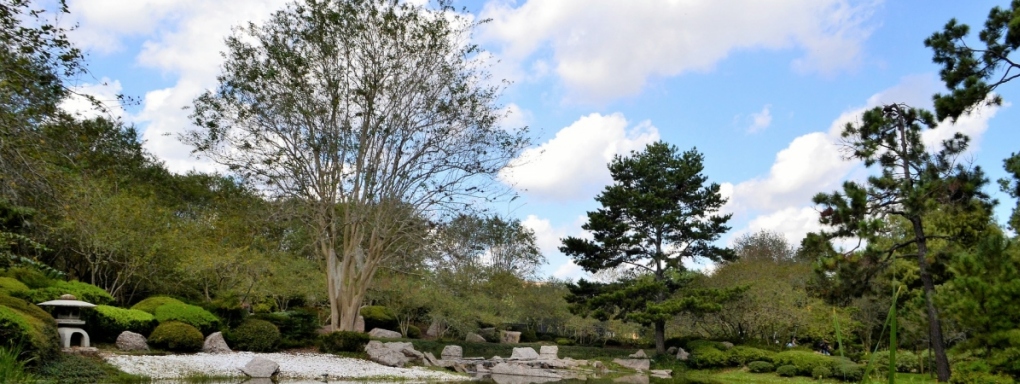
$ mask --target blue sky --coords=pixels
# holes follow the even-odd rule
[[[845,179],[861,179],[868,170],[838,157],[838,130],[868,107],[897,101],[930,108],[932,94],[944,90],[923,40],[953,18],[979,28],[993,5],[1008,5],[1006,1],[918,1],[787,0],[783,1],[647,0],[634,1],[598,0],[455,1],[478,19],[492,19],[475,31],[474,39],[493,57],[492,74],[512,81],[501,101],[511,113],[505,124],[530,126],[536,143],[502,179],[519,191],[521,199],[491,207],[497,213],[519,218],[534,231],[549,261],[542,273],[570,279],[583,273],[556,249],[562,236],[580,236],[585,213],[598,207],[592,198],[610,181],[606,164],[613,155],[641,149],[647,143],[660,139],[684,149],[695,147],[705,155],[705,172],[711,181],[721,184],[730,201],[723,210],[733,214],[732,230],[723,241],[761,228],[782,232],[795,245],[806,232],[818,229],[817,214],[809,199],[818,192],[835,190]],[[190,128],[185,108],[198,93],[215,85],[224,37],[232,27],[248,21],[259,22],[287,2],[279,0],[68,0],[72,14],[65,21],[79,24],[71,38],[87,52],[93,77],[80,79],[79,88],[109,100],[117,91],[140,100],[117,113],[141,130],[146,147],[174,171],[215,170],[214,164],[189,156],[190,149],[177,141],[176,134]],[[1020,147],[1017,107],[1011,105],[1020,93],[1019,83],[1000,87],[1005,106],[982,109],[952,125],[945,123],[929,135],[933,143],[957,130],[972,136],[973,147],[964,159],[982,167],[992,180],[1003,176],[1002,160]],[[1001,201],[996,214],[1001,222],[1014,202],[990,184],[988,191]],[[72,110],[82,104],[71,100],[66,106]]]

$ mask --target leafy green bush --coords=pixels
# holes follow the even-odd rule
[[[224,335],[226,340],[231,347],[236,350],[256,352],[272,352],[276,350],[280,339],[280,332],[276,325],[268,321],[256,319],[248,319],[238,327],[228,332]]]
[[[775,371],[775,367],[772,363],[764,361],[754,361],[747,364],[748,368],[750,372],[757,373],[767,373]]]
[[[115,300],[111,295],[101,288],[94,285],[77,281],[56,281],[51,286],[40,288],[30,290],[18,296],[35,303],[59,299],[62,295],[67,294],[74,295],[76,299],[98,305],[107,305],[112,304]]]
[[[721,351],[726,349],[721,342],[706,340],[696,339],[698,340],[691,340],[687,342],[685,349],[691,351],[699,349],[705,347],[709,347],[717,349]]]
[[[60,340],[52,317],[47,320],[36,318],[31,315],[23,313],[15,307],[0,304],[0,347],[20,347],[22,355],[38,364],[58,354],[60,350]],[[18,307],[30,307],[30,303],[22,301]],[[8,296],[3,300],[8,301],[18,299]],[[44,316],[50,316],[43,311]]]
[[[73,354],[62,354],[56,358],[46,361],[38,370],[39,375],[48,383],[52,382],[64,384],[118,383],[136,383],[151,382],[146,378],[125,373],[96,356],[85,356]]]
[[[6,294],[10,295],[15,294],[25,294],[29,290],[28,286],[14,278],[10,277],[0,277],[0,294]]]
[[[226,328],[235,328],[245,321],[249,316],[249,311],[241,306],[239,299],[233,298],[219,298],[209,302],[202,302],[197,304],[216,316],[221,320],[221,325]],[[281,327],[281,332],[284,330]]]
[[[155,314],[155,310],[162,305],[171,303],[182,304],[186,304],[181,301],[171,297],[163,296],[154,296],[145,299],[135,304],[131,309],[143,311],[151,314]]]
[[[919,370],[920,366],[919,356],[907,350],[897,350],[896,359],[896,368],[897,372],[905,373],[916,372]],[[874,353],[873,355],[879,371],[884,372],[888,371],[889,353],[888,349]]]
[[[55,281],[44,273],[34,268],[20,267],[13,267],[3,272],[3,276],[13,278],[19,281],[25,285],[30,289],[34,289],[45,288],[53,285]]]
[[[537,342],[538,340],[536,333],[533,329],[522,329],[521,332],[520,339],[519,341],[523,343],[530,343]]]
[[[986,361],[979,359],[968,359],[952,365],[950,382],[954,384],[1013,384],[1015,380],[1005,375],[994,373],[992,367]]]
[[[90,310],[84,311],[86,322],[87,331],[92,339],[99,342],[114,342],[122,332],[128,331],[144,335],[149,335],[158,323],[154,316],[144,311],[127,309],[104,305],[100,305]]]
[[[408,338],[417,339],[421,338],[422,334],[422,332],[419,327],[418,327],[414,325],[408,325],[407,332],[407,336]]]
[[[156,348],[177,352],[198,352],[202,347],[204,342],[204,338],[201,332],[195,327],[189,324],[177,321],[170,321],[160,323],[151,334],[148,339],[149,344]]]
[[[777,374],[782,377],[791,377],[796,376],[798,372],[798,368],[793,365],[782,365],[776,369]]]
[[[832,367],[832,378],[839,379],[849,382],[859,382],[862,380],[864,371],[861,366],[851,361],[837,361]]]
[[[823,355],[808,351],[795,351],[786,351],[775,354],[773,358],[773,362],[778,365],[792,365],[796,367],[799,375],[806,376],[810,376],[816,367],[823,367],[830,368],[836,360],[828,356]]]
[[[310,345],[314,343],[319,327],[318,315],[311,310],[305,309],[298,309],[294,310],[281,312],[275,312],[267,314],[256,314],[252,318],[268,321],[276,326],[279,330],[282,340],[286,341],[288,345],[294,346],[303,345]]]
[[[573,341],[571,339],[565,338],[557,338],[555,341],[556,344],[562,346],[566,346],[573,345]]]
[[[365,330],[369,331],[375,328],[380,328],[390,330],[397,330],[399,326],[396,316],[387,308],[383,306],[366,306],[361,308],[360,313],[364,318],[365,322]]]
[[[726,351],[730,364],[737,366],[742,366],[754,361],[762,361],[771,362],[774,354],[774,352],[756,348],[743,346],[736,346]]]
[[[696,368],[716,368],[729,366],[729,360],[726,353],[716,348],[708,346],[703,346],[692,351],[689,362]]]
[[[818,366],[813,369],[811,373],[811,377],[817,379],[822,379],[829,378],[832,374],[830,368],[823,366]]]
[[[320,350],[327,353],[350,352],[363,352],[365,347],[369,343],[369,338],[367,334],[359,332],[338,331],[322,335],[319,342]]]
[[[204,334],[209,334],[216,331],[219,326],[219,319],[215,316],[201,307],[187,304],[170,302],[157,307],[154,314],[159,323],[171,321],[177,321],[189,324],[199,329]]]

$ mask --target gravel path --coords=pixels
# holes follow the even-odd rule
[[[466,380],[466,377],[417,367],[409,368],[397,368],[384,366],[370,361],[341,357],[325,354],[297,353],[264,353],[236,352],[225,354],[211,354],[201,353],[185,355],[148,356],[128,355],[109,355],[103,356],[107,361],[124,372],[146,376],[156,379],[167,379],[180,378],[199,373],[212,376],[225,376],[236,377],[244,375],[239,369],[257,356],[276,362],[280,367],[279,377],[285,379],[321,379],[326,374],[330,380],[347,379],[384,378],[418,381],[455,381]]]

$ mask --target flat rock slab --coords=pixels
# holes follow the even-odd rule
[[[613,360],[613,362],[622,366],[632,369],[640,371],[645,371],[649,370],[650,366],[650,361],[647,359],[622,359],[618,358]]]
[[[463,356],[463,350],[461,346],[453,345],[448,345],[444,347],[441,353],[441,358],[445,360],[446,359],[461,359]]]
[[[668,378],[672,377],[672,370],[650,370],[649,374],[653,377],[660,378]]]
[[[526,366],[514,364],[500,363],[493,366],[490,370],[493,374],[511,375],[520,376],[539,377],[560,379],[562,376],[556,373],[540,369],[531,368]]]
[[[638,351],[633,354],[629,355],[630,358],[635,359],[646,359],[648,358],[647,354],[642,350],[644,349],[639,349]]]
[[[398,332],[388,330],[379,328],[374,328],[369,332],[369,336],[374,338],[385,339],[399,339],[402,335]]]
[[[487,342],[486,341],[484,337],[478,334],[474,333],[468,333],[465,339],[466,342],[483,343]]]
[[[529,347],[519,347],[521,348],[514,347],[510,359],[523,360],[535,360],[539,359],[539,355],[533,348]]]
[[[544,360],[549,359],[558,359],[558,346],[548,346],[542,345],[539,351],[540,358]]]
[[[255,357],[244,366],[240,370],[247,375],[254,378],[270,378],[279,371],[279,366],[276,362],[260,357]]]
[[[515,344],[519,343],[520,339],[521,332],[507,331],[501,331],[500,338],[500,342],[506,344]]]

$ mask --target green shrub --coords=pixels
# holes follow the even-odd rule
[[[816,367],[824,367],[828,368],[832,366],[836,360],[828,356],[823,355],[808,351],[786,351],[775,354],[773,358],[773,362],[778,365],[792,365],[796,367],[799,375],[806,376],[810,376]]]
[[[557,338],[555,341],[556,344],[562,346],[566,346],[573,345],[573,341],[571,339],[565,338]]]
[[[359,332],[338,331],[326,334],[320,337],[319,347],[322,352],[330,353],[347,352],[363,352],[365,347],[370,340],[367,334]]]
[[[919,371],[920,365],[919,356],[907,350],[897,350],[896,359],[896,368],[897,372],[906,373],[915,372]],[[874,360],[877,365],[877,369],[881,372],[885,372],[888,371],[889,355],[889,350],[884,350],[874,353]]]
[[[154,316],[146,312],[137,310],[120,308],[111,306],[100,305],[90,310],[84,311],[85,315],[87,331],[92,339],[99,342],[114,342],[122,332],[128,331],[144,335],[149,335],[158,323]]]
[[[237,299],[216,299],[211,302],[205,302],[199,303],[202,307],[219,318],[223,327],[230,328],[235,328],[245,321],[249,315],[248,310],[242,307]],[[283,333],[284,328],[277,325]]]
[[[767,373],[775,371],[775,367],[772,363],[764,361],[754,361],[747,364],[748,368],[750,372],[757,373]]]
[[[115,300],[111,295],[101,288],[94,285],[77,281],[57,281],[50,286],[41,288],[33,289],[21,294],[15,295],[34,303],[38,303],[58,299],[65,294],[69,294],[74,295],[76,299],[98,305],[107,305],[112,304]]]
[[[86,356],[71,354],[61,354],[61,355],[44,363],[37,371],[46,384],[52,382],[64,384],[120,383],[147,383],[151,381],[146,378],[125,373],[96,356]]]
[[[21,348],[22,355],[38,363],[57,355],[60,349],[59,338],[56,329],[56,323],[50,315],[33,304],[8,296],[0,295],[0,347],[15,348]]]
[[[859,382],[862,380],[864,371],[861,366],[851,361],[837,361],[832,367],[832,378],[839,379],[849,382]]]
[[[280,331],[274,324],[268,321],[256,319],[248,319],[238,327],[229,331],[224,335],[227,342],[232,348],[236,350],[256,352],[272,352],[277,350],[278,343],[280,342]]]
[[[25,294],[29,290],[28,286],[14,278],[10,277],[0,277],[0,294]]]
[[[811,377],[817,379],[822,379],[829,378],[832,374],[830,368],[823,366],[818,366],[813,369],[811,373]]]
[[[716,348],[707,346],[703,346],[692,351],[689,362],[696,368],[716,368],[729,366],[729,360],[726,353]]]
[[[267,314],[257,314],[251,317],[257,319],[264,320],[274,324],[279,330],[282,339],[287,341],[291,344],[302,344],[303,341],[307,341],[306,345],[313,343],[319,328],[319,324],[318,315],[311,310],[305,309],[297,309],[295,310],[280,312],[275,312]]]
[[[525,343],[533,343],[538,341],[536,333],[533,329],[522,329],[520,337],[520,342]]]
[[[187,304],[170,302],[162,305],[156,308],[154,315],[158,322],[162,323],[170,321],[177,321],[189,324],[199,329],[204,334],[209,334],[216,331],[219,326],[219,319],[215,316],[201,307]]]
[[[696,340],[691,340],[687,342],[685,349],[691,351],[699,349],[705,347],[709,347],[714,348],[720,350],[725,350],[725,348],[721,342],[714,341],[708,340],[703,340],[700,339]]]
[[[798,368],[793,365],[782,365],[776,369],[777,374],[782,377],[791,377],[796,376],[798,372]]]
[[[171,303],[182,304],[186,304],[181,301],[167,296],[154,296],[145,299],[135,304],[131,309],[143,311],[151,314],[155,314],[155,310],[162,305]]]
[[[419,327],[418,327],[414,325],[408,325],[407,331],[407,335],[405,335],[409,338],[416,339],[420,339],[422,335],[422,332]]]
[[[730,364],[736,366],[742,366],[754,361],[762,361],[771,362],[775,353],[773,352],[756,348],[743,346],[736,346],[726,351]]]
[[[169,321],[160,323],[149,336],[148,341],[153,347],[170,351],[179,352],[196,352],[202,349],[204,341],[203,334],[195,327],[189,324],[177,321]]]
[[[369,331],[375,328],[380,328],[390,330],[395,330],[399,329],[399,323],[395,315],[387,308],[383,306],[366,306],[361,308],[360,313],[364,318],[365,324],[365,330]]]
[[[1005,375],[994,373],[990,364],[984,360],[971,358],[971,359],[961,361],[952,365],[950,382],[954,384],[1013,384],[1015,380]]]
[[[20,267],[13,267],[3,272],[3,276],[13,278],[19,281],[25,285],[30,289],[36,289],[45,288],[53,285],[55,281],[44,273],[34,268]]]

